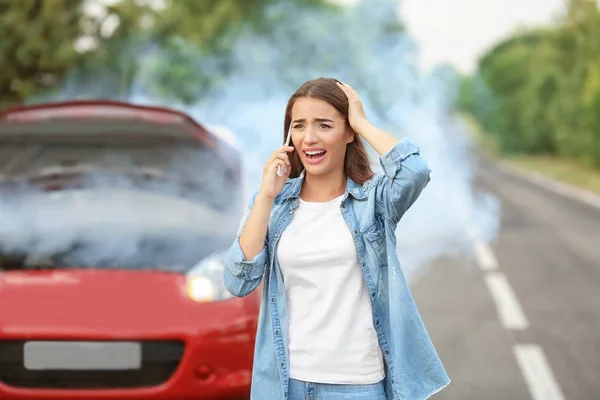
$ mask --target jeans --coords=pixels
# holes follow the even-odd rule
[[[383,381],[375,384],[345,385],[313,383],[305,382],[293,379],[289,379],[289,387],[288,400],[386,400]]]

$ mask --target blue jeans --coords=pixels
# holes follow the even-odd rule
[[[375,384],[345,385],[335,384],[330,384],[312,383],[300,381],[293,379],[289,379],[289,387],[288,400],[386,400],[383,381]]]

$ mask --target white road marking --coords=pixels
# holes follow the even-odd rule
[[[513,350],[521,371],[524,376],[531,395],[534,400],[564,400],[565,398],[555,378],[543,352],[539,346],[531,344],[515,345]]]
[[[483,242],[478,240],[474,245],[475,254],[477,261],[477,263],[482,270],[487,271],[495,271],[498,267],[498,262],[491,249],[487,244]]]
[[[529,322],[525,316],[521,306],[505,275],[498,271],[499,263],[491,248],[481,237],[476,227],[472,224],[467,224],[467,235],[472,242],[477,264],[485,272],[484,279],[492,298],[495,303],[500,320],[507,330],[526,330],[529,326]],[[512,348],[533,400],[564,400],[564,396],[556,380],[541,348],[534,344],[516,344]],[[549,184],[546,188],[560,192],[556,187],[552,188]],[[579,196],[581,200],[591,202],[583,198]],[[534,178],[524,176],[533,181]],[[539,180],[537,183],[544,186]],[[573,196],[572,192],[568,194]]]
[[[490,272],[483,277],[488,288],[496,305],[500,319],[506,329],[513,330],[524,330],[530,325],[523,312],[518,300],[507,280],[504,274],[497,272]]]
[[[498,263],[496,258],[492,250],[488,244],[482,239],[477,228],[473,224],[469,224],[467,230],[467,235],[473,243],[473,247],[477,263],[480,268],[484,271],[492,271],[498,269]]]

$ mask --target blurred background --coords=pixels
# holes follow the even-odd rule
[[[329,75],[353,85],[362,97],[369,120],[399,137],[409,136],[419,145],[433,172],[431,184],[398,227],[398,252],[423,318],[453,382],[436,399],[600,399],[600,2],[593,0],[398,0],[0,0],[0,111],[30,105],[70,100],[105,99],[169,108],[186,113],[202,124],[222,127],[221,136],[238,149],[243,172],[244,198],[260,181],[263,162],[283,140],[283,113],[288,98],[304,80]],[[378,166],[376,155],[370,148],[375,170]]]

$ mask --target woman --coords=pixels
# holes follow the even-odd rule
[[[234,296],[247,296],[265,279],[256,341],[251,396],[253,400],[424,400],[447,385],[449,380],[421,320],[402,272],[395,250],[395,229],[401,217],[417,198],[429,181],[429,170],[417,147],[406,139],[399,140],[375,127],[366,119],[359,96],[350,86],[330,78],[321,78],[305,82],[288,101],[284,120],[284,142],[291,124],[291,145],[279,148],[266,163],[261,185],[249,202],[236,239],[226,255],[225,285]],[[359,136],[368,142],[379,154],[383,171],[376,175],[370,169],[368,157]]]

